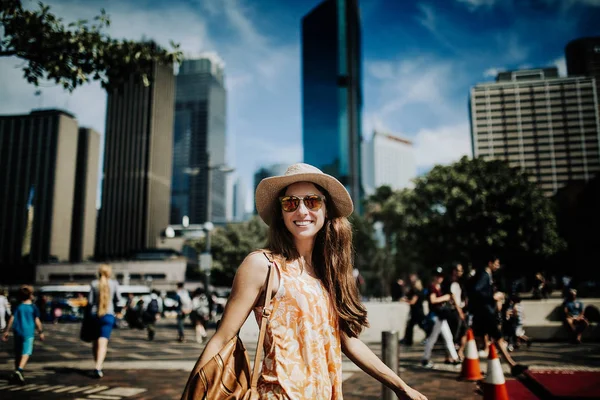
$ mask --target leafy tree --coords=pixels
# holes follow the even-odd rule
[[[407,246],[416,251],[423,264],[429,268],[455,260],[471,264],[476,267],[481,266],[490,254],[498,254],[507,266],[509,275],[521,275],[526,271],[532,272],[539,267],[538,263],[544,261],[564,247],[564,243],[557,233],[557,225],[552,203],[534,183],[530,182],[526,173],[510,167],[503,161],[489,161],[464,157],[459,161],[448,166],[436,166],[426,175],[417,179],[415,189],[403,198],[403,215],[397,215],[396,219],[402,219],[406,229],[406,237],[399,241],[398,246]]]
[[[211,234],[211,252],[213,256],[213,267],[211,271],[213,284],[227,286],[231,285],[237,269],[244,259],[251,252],[263,248],[266,244],[268,228],[257,216],[247,222],[230,224],[223,227],[217,227]],[[195,248],[199,251],[204,251],[206,243],[205,240],[197,241]]]
[[[139,78],[148,86],[152,64],[156,62],[168,65],[180,61],[182,56],[178,45],[171,42],[173,52],[165,51],[152,42],[140,42],[113,39],[102,30],[110,26],[110,19],[103,9],[91,24],[85,20],[64,24],[62,20],[50,12],[50,8],[39,2],[39,9],[29,10],[23,7],[21,0],[1,0],[0,5],[0,24],[4,30],[4,36],[0,38],[0,56],[15,56],[24,60],[23,73],[26,80],[36,86],[44,79],[52,80],[69,91],[91,80],[100,81],[103,88],[115,87],[133,75]]]

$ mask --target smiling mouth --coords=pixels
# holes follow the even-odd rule
[[[294,221],[294,224],[297,226],[304,227],[302,226],[307,226],[313,223],[313,221]]]

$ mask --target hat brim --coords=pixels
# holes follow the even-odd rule
[[[347,217],[351,215],[353,211],[353,202],[346,188],[334,177],[323,173],[300,173],[286,176],[279,176],[266,178],[261,181],[257,187],[255,194],[255,201],[258,214],[267,225],[271,225],[271,220],[274,214],[274,209],[279,208],[278,201],[278,196],[281,190],[294,183],[301,182],[310,182],[319,185],[327,191],[331,200],[330,210],[334,215],[331,217]]]

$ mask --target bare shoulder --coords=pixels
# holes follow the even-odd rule
[[[253,285],[262,285],[267,277],[269,262],[261,250],[249,254],[241,264],[236,273],[236,280],[241,280],[246,283],[249,283]]]

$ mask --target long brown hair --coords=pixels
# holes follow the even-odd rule
[[[352,226],[346,217],[331,218],[327,217],[323,227],[316,235],[311,261],[315,272],[331,297],[334,308],[338,316],[341,328],[349,337],[358,337],[364,327],[368,327],[366,307],[360,302],[356,281],[352,275],[353,265]],[[294,261],[301,258],[294,244],[293,237],[284,224],[281,213],[281,208],[279,204],[274,210],[269,231],[267,249],[283,258],[282,262],[284,269],[286,260]],[[332,201],[327,191],[313,183],[326,197],[327,216],[333,215]],[[284,195],[287,188],[281,191],[280,196]]]
[[[98,316],[104,316],[107,312],[110,299],[110,294],[109,279],[112,273],[112,267],[107,264],[101,264],[98,271],[99,275],[99,281],[98,290],[99,294],[98,303]]]

